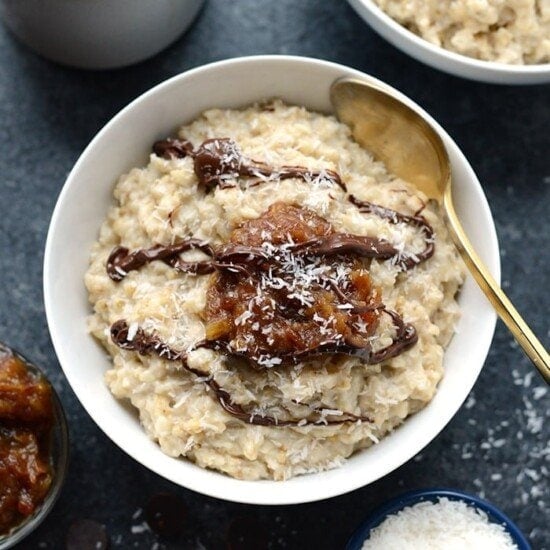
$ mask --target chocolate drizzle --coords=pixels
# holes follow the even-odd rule
[[[215,255],[212,249],[206,242],[195,239],[187,239],[177,244],[171,245],[156,245],[147,249],[141,249],[131,252],[126,248],[121,246],[115,247],[109,256],[106,267],[109,277],[116,282],[120,281],[127,275],[129,271],[137,270],[150,262],[159,260],[164,262],[179,271],[200,275],[211,273],[215,268],[210,261],[202,262],[188,262],[181,259],[180,255],[185,252],[191,250],[200,250],[209,256]]]
[[[234,401],[230,393],[221,387],[212,376],[190,367],[187,362],[187,354],[174,350],[159,338],[154,335],[147,334],[143,329],[138,328],[133,338],[129,340],[129,326],[125,320],[119,320],[111,326],[111,340],[122,349],[135,351],[142,355],[148,355],[155,354],[164,359],[174,362],[179,362],[184,369],[202,379],[204,384],[212,391],[221,407],[232,416],[249,424],[268,426],[280,426],[329,425],[360,421],[372,421],[367,417],[344,412],[336,419],[327,419],[330,414],[323,414],[323,408],[311,408],[310,415],[302,418],[279,419],[275,417],[258,412],[250,412]],[[209,342],[199,342],[194,349],[202,347],[211,347]],[[311,418],[312,414],[319,418]],[[295,404],[307,406],[301,403]]]
[[[136,270],[153,261],[161,261],[181,272],[197,275],[213,273],[232,274],[253,280],[259,270],[277,270],[272,257],[274,252],[263,247],[231,242],[216,248],[198,239],[190,238],[171,245],[157,244],[149,248],[132,251],[120,246],[112,251],[107,262],[107,273],[112,280],[119,282],[131,271]],[[153,147],[154,154],[167,159],[191,157],[199,183],[209,191],[216,187],[225,188],[237,186],[239,178],[252,178],[250,185],[268,181],[297,178],[312,184],[324,182],[338,186],[346,193],[346,186],[337,173],[330,170],[311,170],[297,166],[270,167],[264,163],[246,159],[232,140],[227,138],[206,139],[196,151],[188,140],[168,139],[156,142]],[[377,216],[393,224],[402,223],[419,229],[425,240],[425,248],[417,253],[405,253],[384,239],[334,232],[296,243],[288,243],[285,250],[296,257],[309,259],[322,257],[339,259],[355,257],[390,261],[403,271],[409,270],[432,256],[434,252],[434,230],[425,218],[417,213],[411,216],[348,195],[347,199],[363,213]],[[114,343],[123,349],[136,351],[143,355],[155,354],[170,361],[179,362],[185,370],[203,379],[205,385],[212,391],[221,407],[232,416],[247,423],[268,426],[293,426],[335,424],[370,419],[344,411],[337,419],[327,419],[322,410],[299,402],[294,404],[309,407],[309,415],[300,419],[290,417],[281,419],[247,410],[235,402],[229,392],[224,389],[209,375],[188,366],[186,353],[171,348],[154,334],[147,334],[140,327],[130,340],[127,322],[121,319],[111,326],[111,337]],[[339,337],[329,337],[313,347],[292,352],[281,352],[272,365],[296,364],[322,354],[344,354],[358,357],[366,364],[379,363],[398,355],[416,343],[418,338],[415,328],[381,303],[354,304],[334,280],[327,280],[327,285],[352,315],[387,314],[391,319],[396,332],[392,343],[382,349],[374,350],[368,345]],[[232,347],[229,341],[222,339],[212,339],[196,343],[193,349],[206,348],[255,361],[258,356],[269,356],[270,350],[263,350],[257,347],[255,356]],[[180,255],[191,250],[199,250],[207,257],[200,261],[186,261]],[[258,361],[254,368],[261,368]]]
[[[210,190],[215,187],[226,188],[236,186],[238,177],[257,178],[254,183],[259,183],[266,179],[275,181],[292,178],[296,178],[311,183],[322,181],[338,185],[345,192],[347,189],[339,174],[331,170],[311,170],[298,166],[271,167],[262,162],[247,160],[241,153],[236,143],[228,138],[216,138],[205,140],[196,151],[188,140],[170,139],[158,141],[153,145],[154,153],[166,159],[192,157],[194,161],[194,170],[200,184]],[[349,195],[348,200],[359,208],[360,212],[375,215],[393,224],[402,223],[419,228],[424,235],[425,249],[417,254],[402,254],[393,248],[393,254],[370,256],[382,259],[394,259],[397,266],[406,271],[432,256],[434,251],[434,230],[422,215],[416,214],[412,216],[366,201],[360,200],[353,195]]]
[[[360,212],[369,214],[373,214],[393,224],[402,223],[416,227],[420,229],[424,236],[425,246],[424,250],[412,255],[401,255],[396,262],[403,270],[409,270],[419,263],[428,259],[433,255],[435,249],[434,242],[435,238],[433,229],[424,217],[417,213],[413,216],[403,214],[397,211],[366,201],[359,200],[353,195],[349,195],[348,199],[353,204],[358,207]]]
[[[418,340],[418,336],[414,326],[403,321],[399,314],[380,305],[375,311],[387,314],[392,320],[396,333],[390,345],[375,351],[369,346],[356,345],[352,342],[337,338],[328,338],[321,344],[315,347],[298,352],[279,353],[276,358],[280,360],[280,365],[298,364],[326,354],[341,354],[360,358],[363,364],[377,364],[396,356],[415,344]],[[249,351],[240,352],[235,350],[225,341],[212,340],[198,343],[193,349],[203,347],[245,359],[251,361],[251,355]],[[271,350],[256,348],[254,352],[254,358],[269,356]],[[252,363],[253,367],[258,368],[257,364]]]
[[[338,185],[345,191],[346,187],[337,173],[331,170],[311,170],[297,166],[284,166],[277,168],[273,168],[262,162],[250,161],[242,155],[236,143],[228,138],[212,138],[204,141],[196,151],[188,140],[170,139],[158,141],[153,145],[153,153],[166,159],[190,157],[194,158],[194,170],[200,184],[209,189],[216,187],[225,188],[236,186],[236,180],[240,177],[247,177],[256,178],[258,183],[265,179],[280,180],[294,178],[301,179],[307,182],[324,181]]]
[[[215,250],[205,242],[194,239],[188,239],[173,245],[162,245],[158,244],[146,249],[139,249],[131,252],[125,247],[115,247],[107,259],[106,269],[109,276],[113,281],[120,282],[130,271],[137,270],[150,262],[160,260],[179,271],[199,275],[211,273],[216,269],[226,269],[248,274],[246,266],[269,261],[270,256],[261,247],[253,247],[230,243]],[[373,237],[360,236],[343,233],[334,233],[330,235],[292,246],[288,249],[297,256],[323,256],[327,257],[352,254],[363,258],[391,259],[399,252],[387,241]],[[198,262],[190,262],[180,259],[181,253],[198,248],[211,259]]]
[[[170,138],[166,138],[168,139],[156,141],[153,146],[153,151],[155,155],[166,159],[179,158],[183,158],[189,155],[193,156],[194,152],[193,146],[190,141]]]
[[[344,233],[333,233],[333,234],[294,246],[294,253],[298,255],[311,255],[328,257],[342,255],[353,255],[365,258],[389,259],[393,257],[397,254],[397,250],[386,240],[373,237],[355,235]]]

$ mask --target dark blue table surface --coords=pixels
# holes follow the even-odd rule
[[[163,53],[135,67],[109,72],[87,72],[61,67],[37,57],[0,27],[0,283],[0,339],[17,348],[44,367],[62,396],[72,431],[72,459],[65,487],[54,511],[20,548],[64,549],[67,530],[74,520],[88,518],[106,525],[112,548],[169,548],[210,549],[227,548],[227,530],[243,525],[246,533],[256,533],[252,547],[261,547],[257,541],[263,538],[270,549],[340,549],[360,522],[378,505],[405,490],[433,486],[451,486],[481,495],[503,509],[521,527],[536,549],[550,549],[549,471],[550,467],[549,427],[550,393],[505,328],[500,322],[484,369],[466,404],[443,432],[413,460],[372,485],[329,501],[296,506],[268,507],[233,504],[209,498],[175,486],[140,466],[111,443],[85,413],[65,380],[52,347],[46,325],[41,286],[43,249],[50,216],[68,171],[91,138],[125,104],[155,84],[186,69],[228,57],[266,53],[293,54],[316,57],[345,64],[371,74],[404,91],[426,109],[449,131],[467,156],[482,183],[492,209],[501,246],[503,286],[547,347],[550,341],[548,324],[550,225],[550,87],[514,87],[487,85],[459,79],[427,68],[389,45],[371,30],[344,1],[240,0],[210,0],[189,32]],[[143,527],[143,509],[152,495],[160,492],[173,493],[185,502],[188,517],[182,534],[174,540],[164,540]]]

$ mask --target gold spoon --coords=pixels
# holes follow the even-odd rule
[[[446,224],[453,241],[474,278],[497,312],[546,381],[550,385],[550,358],[547,352],[494,279],[472,246],[458,218],[452,201],[451,172],[449,157],[441,137],[422,116],[380,87],[358,79],[344,77],[335,81],[331,87],[331,100],[339,119],[351,128],[354,139],[386,164],[389,171],[414,185],[431,199],[438,201],[443,211]]]

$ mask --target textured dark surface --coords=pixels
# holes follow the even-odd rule
[[[461,146],[483,184],[494,215],[502,251],[503,285],[548,348],[550,223],[548,214],[550,203],[550,87],[502,87],[469,82],[437,72],[405,56],[373,33],[344,1],[240,0],[210,0],[190,31],[171,48],[148,62],[116,72],[85,72],[56,66],[30,53],[0,27],[0,288],[0,339],[16,347],[45,368],[62,396],[72,431],[72,458],[66,486],[54,511],[21,548],[63,549],[68,528],[75,519],[93,519],[106,525],[113,548],[227,548],[227,538],[257,537],[250,547],[341,549],[355,528],[377,505],[407,489],[446,485],[485,496],[516,520],[536,549],[550,549],[550,530],[548,418],[550,400],[543,383],[500,322],[488,359],[471,397],[442,434],[413,460],[375,484],[329,501],[298,506],[256,507],[223,502],[181,489],[146,470],[120,451],[102,434],[77,402],[62,373],[49,340],[43,306],[41,281],[43,248],[51,212],[68,171],[93,135],[125,104],[155,84],[186,69],[223,58],[262,53],[298,54],[336,61],[373,74],[407,93],[437,118]],[[142,528],[148,499],[160,491],[175,494],[186,503],[186,526],[177,539],[165,540]]]

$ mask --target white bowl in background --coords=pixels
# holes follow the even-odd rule
[[[479,60],[450,51],[431,43],[407,29],[389,16],[371,0],[347,0],[350,4],[361,17],[380,35],[403,52],[432,67],[457,76],[488,83],[505,84],[533,84],[550,82],[550,63],[527,65],[515,65]]]
[[[91,312],[83,279],[88,266],[90,249],[111,204],[113,187],[119,175],[134,167],[146,165],[153,142],[173,133],[183,123],[191,121],[204,110],[213,107],[237,108],[265,98],[276,97],[320,112],[330,112],[329,87],[336,78],[346,75],[365,79],[392,90],[398,97],[428,118],[441,135],[447,147],[452,164],[456,204],[460,217],[478,251],[497,280],[500,276],[498,244],[491,214],[480,184],[466,159],[449,135],[417,105],[403,95],[371,77],[344,66],[314,59],[286,56],[259,56],[233,59],[207,65],[173,77],[139,97],[112,119],[96,136],[82,154],[71,172],[59,197],[51,222],[46,245],[44,267],[44,296],[49,328],[58,357],[69,382],[84,407],[97,424],[116,444],[144,466],[181,486],[212,496],[233,501],[261,504],[289,504],[320,500],[347,492],[377,480],[413,457],[441,431],[460,407],[471,389],[484,363],[493,336],[496,315],[472,279],[467,278],[459,298],[463,314],[444,359],[445,375],[432,402],[377,445],[354,455],[341,467],[330,471],[296,477],[286,481],[243,481],[201,468],[188,461],[169,457],[146,434],[140,425],[136,414],[112,396],[104,382],[104,374],[111,362],[105,351],[86,330],[86,320]]]
[[[7,27],[23,42],[38,53],[49,59],[66,65],[90,69],[111,69],[136,63],[154,55],[176,40],[189,27],[205,0],[0,0],[0,13]]]

